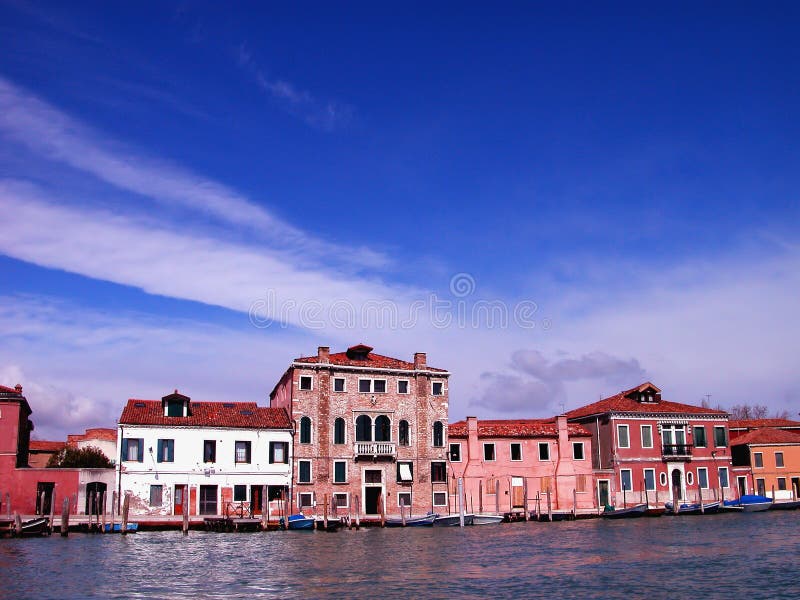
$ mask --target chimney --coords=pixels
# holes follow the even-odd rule
[[[426,353],[422,352],[418,352],[414,354],[414,368],[417,370],[422,370],[427,368],[426,359]]]
[[[568,449],[568,440],[569,440],[567,419],[566,415],[562,414],[556,417],[556,422],[560,451],[560,456],[567,456],[566,452]]]
[[[480,447],[478,439],[478,421],[477,417],[471,416],[466,416],[467,430],[467,438],[468,455],[470,460],[475,460],[480,461],[482,455],[480,452]]]
[[[324,364],[329,364],[330,346],[318,346],[318,353],[319,363]]]
[[[18,383],[14,388],[17,393],[20,394],[22,393],[23,387]]]

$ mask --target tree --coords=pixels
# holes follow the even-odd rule
[[[47,464],[47,468],[110,468],[114,466],[113,464],[99,448],[92,446],[82,448],[66,447],[51,457]]]
[[[755,420],[771,418],[778,419],[787,419],[789,415],[788,410],[776,411],[770,414],[768,406],[762,405],[750,405],[745,403],[735,405],[728,411],[730,415],[731,420]]]

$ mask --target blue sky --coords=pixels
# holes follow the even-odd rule
[[[414,351],[428,351],[430,364],[452,370],[451,416],[545,416],[650,379],[672,400],[696,403],[706,394],[725,406],[748,401],[796,414],[798,397],[796,307],[800,281],[798,174],[798,8],[790,3],[643,6],[619,3],[599,9],[590,3],[409,5],[244,4],[140,3],[125,5],[0,2],[0,208],[5,229],[0,245],[1,384],[23,383],[35,410],[38,436],[58,435],[86,425],[112,424],[127,397],[157,397],[176,387],[199,399],[263,400],[292,357],[365,341],[382,353],[409,358]],[[419,301],[426,307],[413,323],[336,320],[344,308],[360,316],[377,302],[408,316]],[[443,327],[428,311],[434,301],[449,302],[450,324]],[[491,322],[477,306],[489,302],[513,318]],[[532,310],[523,326],[512,317],[520,305]],[[450,285],[459,274],[468,294]]]

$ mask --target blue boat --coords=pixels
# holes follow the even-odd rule
[[[727,508],[739,509],[744,512],[760,512],[765,511],[771,508],[773,504],[773,500],[768,497],[757,495],[744,495],[737,499],[725,501],[723,505]]]
[[[106,523],[104,531],[106,533],[121,533],[122,530],[121,523],[113,523],[115,524]],[[126,532],[129,533],[134,533],[138,531],[138,523],[127,523]]]
[[[288,524],[287,528],[290,530],[314,530],[315,518],[307,517],[302,514],[296,514],[288,517]],[[283,519],[281,519],[281,524],[283,524]]]
[[[679,504],[677,514],[674,510],[674,506],[670,501],[665,504],[665,515],[672,515],[674,514],[685,515],[713,514],[718,512],[720,508],[720,502],[715,502],[709,503],[702,506],[698,503],[688,504]]]

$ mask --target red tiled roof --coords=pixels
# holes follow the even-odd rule
[[[81,441],[92,441],[96,440],[105,441],[116,441],[117,437],[117,430],[112,428],[91,428],[86,430],[84,434],[69,434],[67,437],[67,444],[75,444]]]
[[[30,440],[29,447],[30,451],[47,452],[57,452],[61,450],[66,446],[65,442],[56,441]]]
[[[192,401],[190,405],[191,415],[187,417],[165,417],[161,400],[149,400],[129,399],[118,422],[123,425],[203,426],[210,427],[250,428],[265,429],[291,429],[291,422],[284,408],[259,407],[255,402],[226,403],[222,402],[198,402]]]
[[[411,371],[415,369],[414,363],[369,352],[362,357],[352,356],[348,356],[347,352],[329,354],[329,362],[333,365],[343,366],[362,367],[366,369],[375,368],[401,370],[407,370]],[[318,356],[294,358],[294,362],[301,363],[305,363],[318,364],[320,361]],[[435,372],[447,373],[447,370],[425,366],[424,370]]]
[[[729,429],[744,429],[767,428],[771,427],[776,428],[800,428],[800,421],[796,421],[785,419],[750,419],[746,420],[733,420],[729,421]]]
[[[16,395],[20,395],[20,393],[16,389],[1,385],[0,386],[0,393],[12,394]]]
[[[568,412],[567,416],[570,420],[597,414],[613,413],[656,413],[679,414],[706,415],[725,416],[727,412],[708,408],[662,400],[655,402],[640,402],[627,396],[633,392],[642,391],[653,384],[643,384],[643,385],[622,391],[615,395]]]
[[[782,429],[764,428],[762,429],[756,429],[738,437],[731,441],[732,446],[751,444],[796,444],[800,445],[800,433],[788,431]]]
[[[554,419],[520,419],[518,420],[478,420],[478,438],[503,438],[558,437],[558,429]],[[457,438],[468,438],[466,421],[459,421],[448,426],[448,437]],[[568,436],[573,437],[590,437],[591,433],[579,424],[568,423]]]

